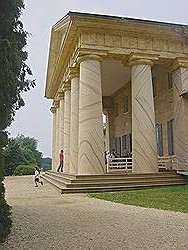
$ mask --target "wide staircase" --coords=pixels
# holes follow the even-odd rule
[[[73,193],[106,192],[110,192],[130,190],[159,187],[175,185],[183,185],[188,184],[188,177],[186,176],[178,175],[175,171],[158,173],[146,174],[135,174],[129,173],[119,174],[121,173],[115,174],[95,175],[91,175],[77,176],[63,173],[59,173],[52,171],[46,171],[42,176],[43,179],[51,184],[55,187],[62,193]]]

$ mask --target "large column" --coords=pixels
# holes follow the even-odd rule
[[[52,135],[52,170],[54,170],[55,172],[56,168],[55,160],[56,152],[56,109],[55,107],[51,107],[50,111],[52,112],[53,116],[53,120]]]
[[[59,148],[60,150],[64,148],[64,92],[59,92],[58,96],[59,98]]]
[[[64,171],[65,173],[69,173],[69,168],[70,150],[70,120],[71,102],[71,94],[70,90],[71,90],[70,86],[70,82],[66,82],[63,87],[64,93]]]
[[[104,149],[103,133],[102,114],[102,101],[101,78],[101,71],[100,58],[97,56],[85,56],[80,59],[80,78],[79,101],[79,137],[78,170],[78,174],[83,175],[105,174]]]
[[[105,151],[110,151],[110,139],[108,138],[110,138],[109,123],[109,115],[108,110],[104,111],[103,112],[106,118],[106,124],[105,139]]]
[[[145,59],[139,55],[131,55],[130,62],[132,66],[132,131],[133,161],[133,173],[150,173],[158,171],[157,156],[157,151],[155,129],[155,116],[153,94],[151,68],[153,57],[149,56]]]
[[[78,172],[78,137],[79,117],[79,77],[78,70],[72,68],[70,73],[71,85],[71,116],[70,121],[71,119],[70,130],[70,158],[69,167],[70,165],[69,172],[71,174],[75,174],[75,176]]]
[[[174,153],[178,158],[181,162],[185,162],[183,161],[188,160],[188,95],[186,94],[188,91],[188,60],[184,59],[176,59],[173,64],[174,70],[172,74],[173,88],[174,113]],[[181,169],[185,169],[186,167],[182,164],[180,164],[178,168]]]
[[[56,102],[55,100],[56,116],[56,126],[55,135],[56,133],[55,137],[56,135],[55,148],[55,163],[54,170],[57,170],[59,163],[59,150],[60,152],[59,145],[59,117],[60,111],[59,100],[57,100]]]

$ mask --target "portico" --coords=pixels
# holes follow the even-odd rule
[[[54,101],[51,109],[53,116],[53,133],[52,148],[53,170],[57,170],[59,152],[63,147],[65,155],[65,161],[64,172],[73,175],[104,175],[106,171],[104,154],[105,149],[116,150],[121,157],[127,149],[132,155],[133,160],[132,173],[158,173],[158,156],[174,156],[183,163],[188,157],[188,99],[187,95],[188,89],[188,47],[185,39],[187,39],[187,26],[125,18],[70,12],[53,26],[52,30],[48,66],[45,96]],[[104,112],[107,116],[107,127],[105,137],[102,116]],[[186,168],[182,163],[181,168]]]

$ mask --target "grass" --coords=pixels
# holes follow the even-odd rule
[[[185,213],[188,213],[188,185],[183,185],[181,186],[175,186],[160,188],[129,191],[115,192],[94,193],[90,193],[89,196],[90,197],[107,200],[112,202],[125,204],[128,205],[133,205],[142,207],[162,209],[165,210],[177,211]]]

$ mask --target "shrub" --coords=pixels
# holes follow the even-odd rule
[[[4,166],[4,162],[0,149],[0,243],[2,243],[3,241],[4,243],[5,238],[10,231],[12,223],[11,216],[11,208],[6,202],[4,197],[5,191],[4,184],[3,186],[2,180],[3,182]],[[1,244],[0,245],[0,249],[1,248]]]
[[[14,175],[33,175],[35,170],[36,165],[19,165],[19,167],[18,165],[14,171]]]
[[[3,183],[0,183],[0,194],[1,192],[0,201],[0,243],[4,242],[5,238],[10,232],[11,226],[12,226],[11,213],[11,208],[6,202],[4,198],[4,192],[5,192]]]

